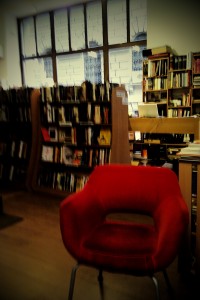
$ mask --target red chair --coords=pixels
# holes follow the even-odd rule
[[[122,165],[112,164],[110,165],[98,166],[91,174],[87,183],[82,190],[69,196],[61,202],[60,209],[60,225],[63,242],[67,250],[77,262],[72,271],[68,299],[72,300],[75,281],[76,271],[79,265],[85,265],[99,269],[99,278],[100,287],[102,287],[102,271],[127,274],[138,276],[150,276],[153,280],[156,290],[157,299],[159,299],[159,293],[158,282],[155,276],[156,272],[163,271],[168,284],[169,284],[166,268],[172,263],[178,254],[183,237],[186,233],[189,220],[189,215],[187,206],[181,194],[177,176],[172,170],[160,167]],[[135,221],[116,218],[113,216],[121,214],[125,215],[128,214],[139,214],[142,221],[141,215],[151,217],[152,221],[143,223]]]

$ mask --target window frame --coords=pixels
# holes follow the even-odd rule
[[[61,55],[68,55],[78,53],[82,53],[92,51],[96,51],[100,50],[103,51],[104,69],[104,82],[109,81],[109,49],[125,48],[135,46],[147,46],[147,38],[144,40],[134,41],[130,41],[130,19],[129,10],[130,6],[129,4],[129,0],[126,0],[126,9],[127,31],[127,42],[125,43],[113,44],[109,45],[108,40],[108,29],[107,6],[107,0],[100,0],[102,7],[102,15],[103,37],[103,45],[98,47],[92,48],[88,47],[87,38],[87,17],[86,13],[87,5],[92,2],[96,2],[96,0],[86,2],[77,4],[69,6],[62,7],[67,10],[68,16],[68,22],[70,18],[69,14],[71,8],[83,6],[84,11],[85,29],[85,49],[72,50],[71,45],[70,28],[68,28],[69,32],[69,51],[58,53],[56,53],[55,41],[54,20],[54,12],[59,10],[59,7],[55,9],[50,11],[46,11],[29,16],[20,18],[17,19],[18,29],[19,48],[20,62],[21,76],[22,84],[25,85],[25,74],[23,64],[25,60],[34,59],[41,59],[49,56],[52,60],[53,74],[53,82],[58,85],[57,67],[56,58]],[[37,39],[36,32],[36,19],[38,15],[46,14],[49,13],[50,19],[51,41],[52,46],[52,50],[50,54],[38,55]],[[36,56],[26,57],[23,56],[22,42],[21,27],[22,20],[32,17],[34,21],[35,30],[36,52]]]

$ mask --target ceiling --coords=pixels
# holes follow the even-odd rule
[[[36,14],[41,12],[46,11],[65,6],[73,5],[81,3],[91,1],[89,0],[38,0],[14,0],[16,1],[10,0],[1,0],[1,13],[8,13],[16,16],[17,17],[22,17],[31,14]]]

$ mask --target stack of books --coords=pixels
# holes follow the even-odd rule
[[[177,155],[182,156],[195,156],[200,157],[200,141],[194,141],[193,143],[189,143],[188,146],[181,149],[180,152],[177,153]]]

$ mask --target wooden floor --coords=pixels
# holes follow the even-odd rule
[[[65,249],[61,239],[59,224],[59,206],[60,200],[34,194],[22,192],[7,194],[3,199],[4,213],[21,217],[22,220],[12,225],[0,230],[0,300],[62,300],[67,299],[69,285],[70,271],[75,262]],[[130,276],[104,273],[104,278],[105,300],[148,300],[155,299],[155,291],[152,281],[148,278],[138,278]],[[74,300],[99,300],[101,299],[98,287],[97,276],[97,271],[91,268],[81,267],[77,273],[74,295]],[[183,281],[177,272],[177,260],[167,269],[174,291],[175,299],[185,300],[199,299],[199,293],[200,287],[195,287],[194,281]],[[167,292],[167,288],[162,274],[158,274],[159,287],[162,300],[167,300],[171,299]],[[193,295],[197,293],[196,297]]]

